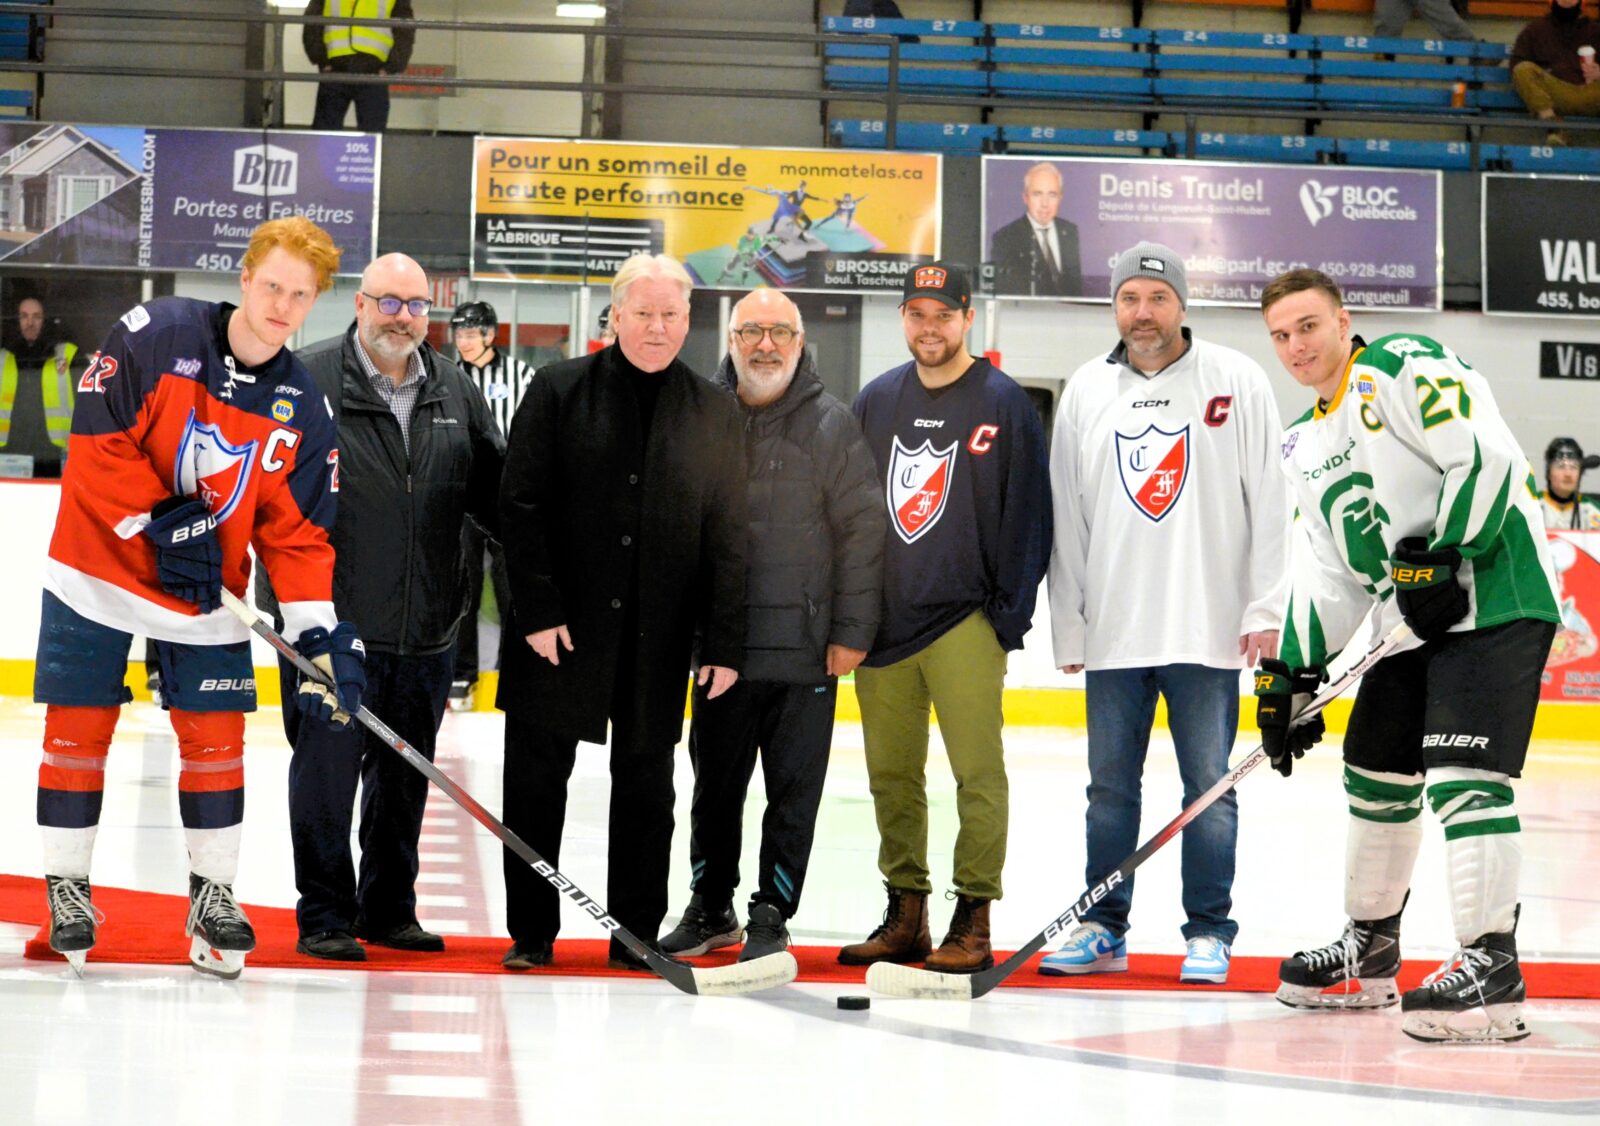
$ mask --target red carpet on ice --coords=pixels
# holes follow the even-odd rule
[[[332,963],[297,954],[295,913],[290,909],[245,905],[257,934],[258,947],[248,958],[247,966],[418,972],[507,973],[498,964],[509,943],[504,938],[447,936],[447,950],[441,954],[417,954],[369,946],[366,963]],[[182,935],[188,904],[186,897],[99,886],[93,888],[93,903],[106,915],[89,962],[167,965],[187,965],[188,940]],[[1006,980],[1005,987],[1131,990],[1175,989],[1267,993],[1277,990],[1277,958],[1235,957],[1226,987],[1178,986],[1179,955],[1133,955],[1128,972],[1071,978],[1042,977],[1027,966]],[[48,916],[42,879],[0,875],[0,921],[39,926],[39,932],[26,944],[25,958],[64,961],[48,947]],[[1600,999],[1600,964],[1523,963],[1529,996],[1542,998]],[[526,973],[577,976],[639,977],[607,968],[607,941],[599,938],[559,939],[554,966]],[[801,982],[863,984],[864,968],[838,965],[835,947],[794,947]],[[1416,985],[1437,963],[1407,961],[1398,980],[1402,990]],[[737,956],[736,947],[694,960],[701,965],[727,964]]]

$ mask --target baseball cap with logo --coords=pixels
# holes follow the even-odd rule
[[[1164,281],[1174,290],[1182,307],[1187,308],[1188,292],[1185,268],[1181,259],[1173,250],[1161,244],[1144,241],[1125,251],[1117,260],[1113,269],[1111,283],[1111,297],[1115,298],[1122,285],[1136,277],[1144,277]]]
[[[965,310],[971,307],[971,288],[967,273],[962,267],[946,262],[940,261],[912,267],[906,274],[901,305],[918,298],[932,298],[954,309]]]

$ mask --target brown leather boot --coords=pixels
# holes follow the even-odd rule
[[[947,973],[968,974],[988,969],[994,965],[990,936],[990,901],[958,895],[956,908],[948,932],[939,948],[927,958],[925,966],[928,970]]]
[[[838,962],[848,965],[865,965],[882,961],[901,963],[921,961],[927,958],[932,947],[928,923],[927,894],[895,888],[885,884],[888,895],[888,904],[883,921],[863,942],[843,947],[838,953]]]

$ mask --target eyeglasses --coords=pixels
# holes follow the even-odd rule
[[[412,317],[426,317],[434,303],[428,298],[416,298],[405,300],[392,296],[379,297],[362,291],[362,295],[375,302],[380,313],[385,316],[396,316],[404,306]]]
[[[759,345],[764,336],[770,336],[775,347],[782,348],[789,344],[797,335],[795,330],[788,326],[782,324],[767,326],[751,323],[740,326],[737,330],[737,334],[744,343],[751,346]]]

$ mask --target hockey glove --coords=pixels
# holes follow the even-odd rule
[[[331,633],[322,627],[313,627],[302,633],[295,647],[316,666],[336,688],[332,689],[310,677],[301,677],[296,703],[306,715],[326,723],[344,726],[349,723],[351,714],[359,710],[366,683],[364,668],[365,650],[353,624],[342,621]]]
[[[195,498],[172,496],[154,507],[144,533],[155,543],[158,576],[164,590],[174,596],[197,604],[202,613],[209,613],[221,607],[222,555],[216,536],[216,521],[207,504]]]
[[[1407,537],[1396,545],[1391,563],[1391,577],[1394,583],[1396,601],[1406,623],[1420,640],[1427,641],[1442,635],[1468,614],[1469,594],[1456,577],[1462,562],[1460,554],[1454,547],[1430,552],[1423,537]]]
[[[1257,721],[1264,747],[1274,769],[1286,777],[1291,776],[1294,760],[1302,757],[1306,750],[1321,740],[1326,729],[1321,712],[1301,724],[1291,727],[1292,717],[1305,707],[1327,675],[1320,665],[1291,670],[1285,662],[1274,659],[1262,660],[1255,677],[1257,704]]]

